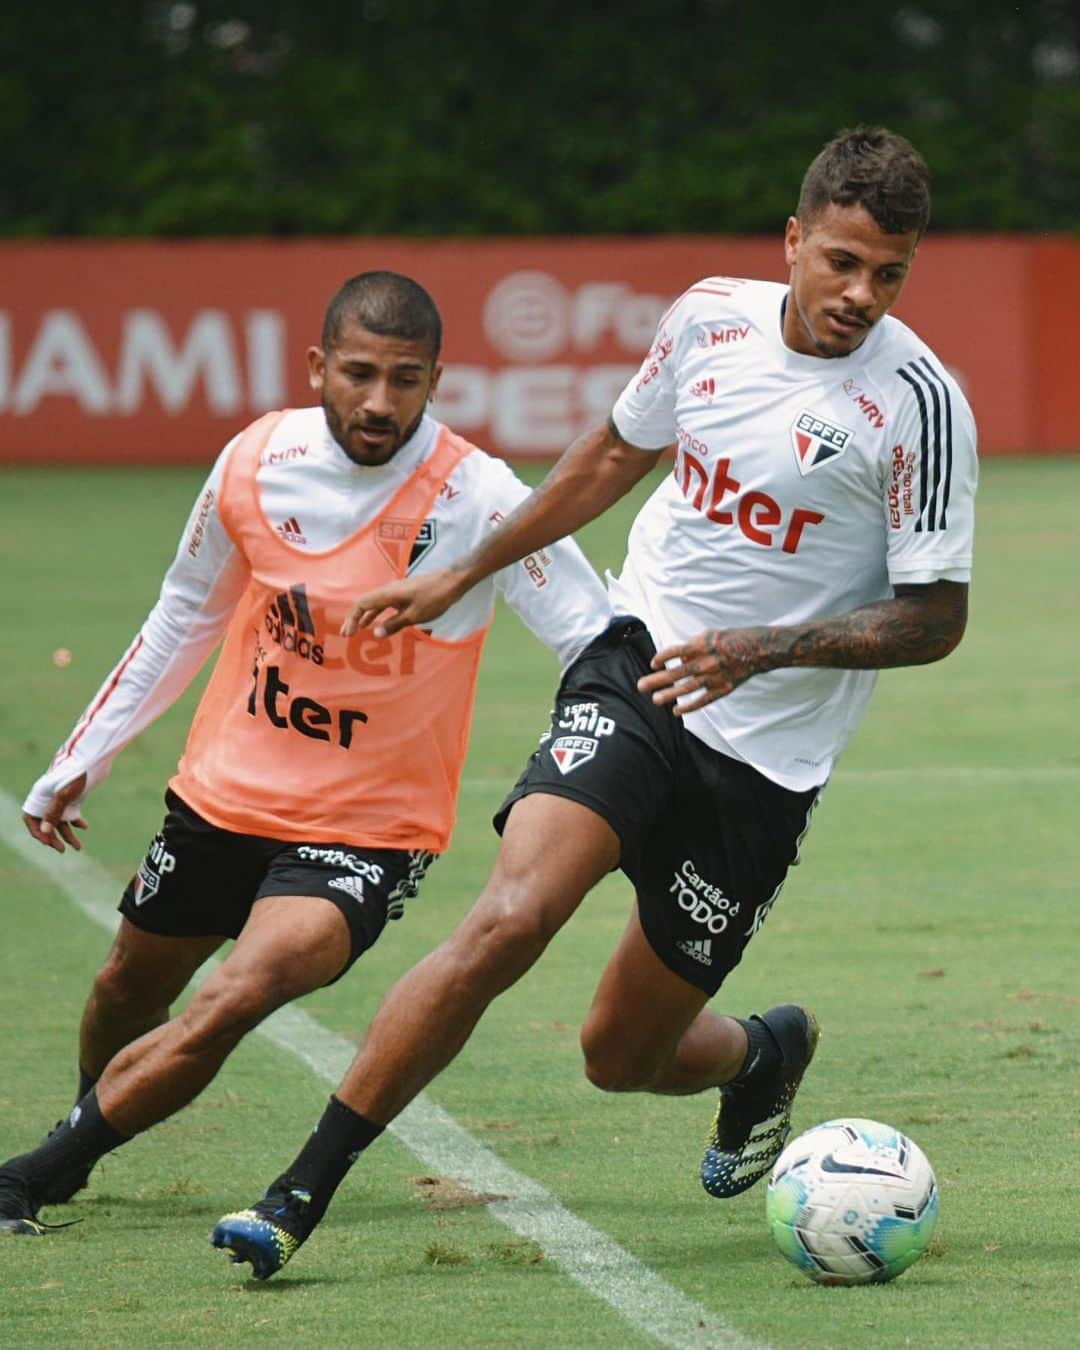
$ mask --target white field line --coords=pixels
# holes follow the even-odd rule
[[[661,1345],[689,1350],[763,1350],[668,1283],[607,1236],[573,1215],[539,1184],[508,1166],[491,1149],[476,1140],[435,1102],[422,1093],[389,1128],[432,1172],[458,1179],[472,1190],[506,1197],[487,1205],[489,1213],[520,1236],[534,1242],[569,1276],[612,1308],[637,1329],[650,1335]],[[36,843],[24,830],[17,801],[0,788],[0,840],[50,880],[92,921],[112,932],[116,929],[119,888],[115,877],[86,854],[68,850],[63,856]],[[336,1087],[353,1057],[355,1046],[291,1005],[270,1016],[257,1032],[302,1062],[327,1083]],[[217,963],[211,960],[195,975],[195,982],[202,982]]]

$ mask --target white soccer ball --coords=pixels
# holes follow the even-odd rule
[[[922,1150],[900,1131],[869,1119],[837,1119],[818,1125],[789,1142],[775,1163],[766,1194],[766,1217],[781,1253],[811,1279],[830,1286],[878,1283],[893,1279],[913,1264],[929,1245],[937,1221],[938,1191],[933,1171]]]

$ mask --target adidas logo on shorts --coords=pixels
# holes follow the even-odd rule
[[[703,939],[699,940],[686,940],[676,943],[678,949],[703,965],[711,966],[712,962],[711,951],[711,939]]]
[[[329,879],[327,885],[331,888],[342,891],[359,903],[364,903],[364,891],[363,882],[358,876],[345,875]]]

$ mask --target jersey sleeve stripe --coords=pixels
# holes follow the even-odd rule
[[[685,299],[692,294],[702,293],[724,297],[729,297],[734,293],[733,289],[721,289],[703,284],[699,284],[689,288],[680,295],[663,315],[657,326],[659,330],[663,327]],[[717,278],[710,278],[708,280],[730,285],[745,284],[739,279]]]
[[[920,506],[919,515],[914,527],[916,533],[922,532],[927,502],[927,485],[929,474],[929,449],[928,420],[925,400],[919,383],[905,368],[897,371],[901,379],[913,389],[919,410],[921,426],[920,444],[921,454],[920,479]]]
[[[75,748],[115,689],[125,671],[137,654],[143,643],[143,638],[141,632],[116,669],[111,679],[102,691],[92,707],[86,713],[71,738],[54,759],[53,764],[55,765],[70,757]]]
[[[950,492],[953,455],[952,418],[951,401],[948,387],[939,371],[924,357],[919,360],[929,376],[941,390],[944,406],[945,430],[945,464],[940,513],[938,524],[943,531],[947,526],[946,516]]]
[[[947,508],[950,490],[953,453],[951,401],[948,388],[939,372],[923,357],[896,372],[913,391],[920,415],[921,431],[920,511],[914,532],[944,530],[947,526]]]
[[[928,509],[928,530],[933,531],[936,527],[939,493],[941,481],[942,442],[941,409],[937,388],[917,367],[914,372],[917,378],[923,379],[929,399],[933,422],[932,427],[933,480]]]

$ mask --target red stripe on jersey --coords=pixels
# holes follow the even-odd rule
[[[729,297],[733,294],[733,290],[721,290],[703,286],[696,286],[690,288],[681,295],[677,299],[659,321],[658,329],[662,327],[686,297],[695,293],[705,293],[725,297]],[[744,284],[738,279],[725,279],[723,281],[731,281],[732,285]]]
[[[103,689],[99,698],[87,714],[70,741],[55,758],[54,765],[71,756],[74,749],[96,716],[112,694],[127,668],[141,647],[143,640],[141,633],[121,662],[107,686]]]

